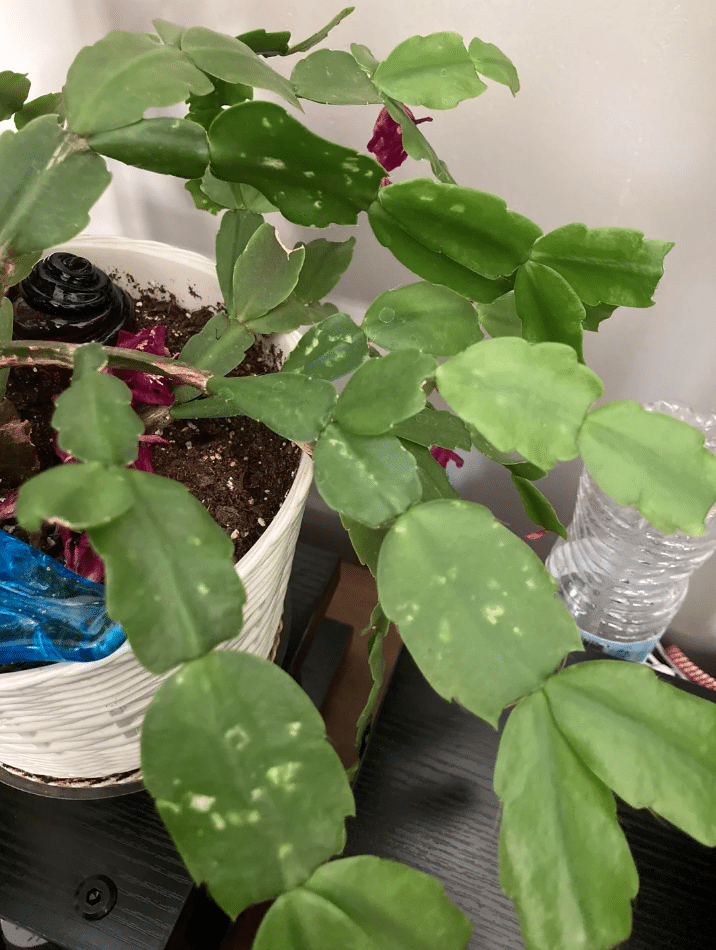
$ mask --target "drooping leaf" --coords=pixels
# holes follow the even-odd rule
[[[279,210],[255,188],[251,185],[238,183],[230,183],[229,186],[234,196],[238,209],[242,209],[259,214],[271,213]]]
[[[517,451],[526,459],[543,468],[551,469],[557,461],[574,458],[579,452],[577,436],[590,406],[603,392],[602,383],[592,371],[579,363],[573,348],[557,343],[530,344],[514,336],[484,341],[469,348],[438,368],[436,376],[441,395],[454,410],[501,452]]]
[[[421,241],[424,235],[412,236],[375,201],[368,210],[369,223],[377,240],[393,254],[399,262],[427,281],[446,286],[470,300],[487,303],[501,296],[511,289],[511,282],[504,278],[489,280],[469,268],[439,252],[430,249]]]
[[[152,25],[164,44],[180,47],[181,42],[181,38],[186,28],[161,19],[153,19]]]
[[[400,127],[403,147],[408,156],[416,160],[427,160],[430,164],[434,175],[439,181],[451,184],[456,184],[446,164],[437,154],[404,105],[388,96],[383,95],[384,106],[389,115]]]
[[[362,326],[368,339],[381,347],[391,350],[403,349],[420,350],[436,356],[452,356],[482,339],[475,309],[468,300],[446,287],[426,282],[419,282],[381,293],[368,308]]]
[[[179,482],[132,469],[124,469],[122,476],[132,499],[132,507],[106,525],[89,528],[90,542],[105,563],[107,583],[107,606],[110,616],[124,627],[133,650],[141,664],[154,673],[167,672],[181,662],[201,656],[223,641],[237,636],[241,630],[244,590],[233,565],[233,544],[196,498]]]
[[[181,38],[181,48],[183,53],[189,56],[192,62],[202,70],[211,75],[230,83],[239,83],[273,92],[299,110],[301,106],[289,81],[269,66],[246,44],[236,38],[201,27],[193,27],[185,31]]]
[[[461,35],[451,32],[441,32],[423,36],[414,36],[400,43],[378,66],[373,75],[373,82],[385,94],[401,102],[411,105],[421,105],[434,109],[451,109],[466,99],[480,96],[488,88],[478,77]]]
[[[209,212],[214,215],[225,210],[225,205],[215,201],[207,195],[202,186],[203,179],[199,178],[187,181],[184,187],[189,193],[197,209]]]
[[[553,532],[566,539],[567,531],[560,521],[554,509],[546,497],[533,485],[531,480],[516,474],[513,470],[511,474],[512,482],[520,497],[526,514],[534,524]]]
[[[495,726],[504,707],[542,684],[569,651],[581,648],[580,634],[566,607],[554,594],[555,583],[535,553],[526,544],[497,522],[489,510],[476,504],[459,500],[438,500],[418,505],[399,517],[384,540],[379,557],[377,578],[380,602],[388,617],[398,625],[401,636],[432,687],[449,700],[455,699]]]
[[[532,463],[523,461],[518,462],[503,462],[506,469],[514,476],[531,481],[541,480],[548,472]]]
[[[99,371],[107,362],[100,344],[88,344],[77,350],[72,385],[56,399],[52,425],[58,431],[58,446],[78,460],[109,465],[126,465],[136,460],[138,451],[137,438],[145,430],[141,419],[130,407],[132,397],[129,388],[117,378]]]
[[[166,45],[152,34],[112,31],[96,43],[79,51],[68,72],[63,94],[68,123],[72,130],[82,136],[130,125],[142,119],[147,108],[169,106],[186,100],[190,94],[204,95],[212,91],[212,83],[202,71],[194,66],[189,57],[174,45]]]
[[[533,261],[529,261],[518,269],[514,288],[514,303],[521,322],[523,338],[533,343],[549,341],[563,343],[573,347],[580,361],[584,362],[582,349],[583,331],[582,326],[586,315],[584,307],[579,297],[568,282],[556,270]]]
[[[332,508],[370,527],[377,527],[392,519],[420,498],[421,486],[414,459],[393,435],[364,436],[345,431],[336,423],[331,423],[320,436],[314,448],[313,455],[315,484],[324,501]]]
[[[203,176],[209,162],[207,135],[200,125],[180,118],[158,117],[141,120],[131,125],[117,129],[101,132],[88,136],[88,143],[94,151],[136,167],[155,172],[190,179]]]
[[[368,47],[363,44],[350,44],[350,51],[356,61],[363,71],[371,78],[379,64],[379,62],[372,53]]]
[[[504,200],[496,196],[470,188],[424,179],[410,179],[381,189],[377,200],[381,207],[405,232],[428,248],[491,280],[510,275],[527,260],[535,241],[542,232],[534,222],[508,209]]]
[[[32,253],[71,239],[89,223],[89,211],[109,183],[111,177],[102,158],[94,153],[82,150],[84,146],[60,128],[54,115],[45,115],[34,120],[18,132],[6,131],[0,134],[0,163],[4,171],[0,179],[0,245],[10,257]]]
[[[228,312],[233,312],[233,281],[234,269],[237,259],[244,251],[250,239],[263,223],[262,217],[258,214],[239,209],[235,212],[227,212],[222,217],[215,244],[217,275],[224,302]]]
[[[579,433],[579,450],[590,473],[601,488],[621,505],[634,505],[649,522],[666,534],[680,531],[697,537],[706,533],[704,518],[716,500],[716,456],[704,447],[704,435],[686,423],[661,413],[647,411],[639,403],[631,401],[613,401],[589,413]]]
[[[277,55],[286,55],[288,51],[288,44],[291,35],[289,31],[280,31],[268,32],[264,29],[260,28],[240,34],[236,38],[247,45],[256,53],[265,57]]]
[[[145,716],[142,738],[143,779],[156,801],[157,807],[195,880],[206,882],[214,899],[233,918],[250,905],[271,898],[306,881],[315,868],[341,849],[344,817],[355,812],[351,792],[338,757],[325,739],[325,726],[314,706],[297,684],[276,666],[247,653],[220,651],[186,665],[162,686]],[[168,739],[179,730],[184,739],[179,745]],[[266,722],[279,724],[267,731]]]
[[[355,245],[355,238],[351,237],[343,242],[333,242],[320,238],[305,244],[301,242],[299,246],[304,246],[305,258],[295,290],[297,295],[303,302],[308,303],[320,300],[334,289],[351,262]]]
[[[113,467],[107,467],[98,462],[92,462],[85,464],[65,464],[48,469],[24,484],[20,489],[17,505],[17,519],[29,531],[38,531],[43,521],[54,521],[74,530],[84,530],[92,526],[105,524],[126,512],[133,503],[133,498],[125,483],[122,472]]]
[[[295,292],[291,292],[286,299],[262,316],[253,318],[248,325],[253,333],[258,334],[285,333],[295,330],[301,326],[315,322],[311,307],[314,305],[307,305],[298,299]]]
[[[224,181],[215,177],[208,168],[203,172],[200,182],[201,191],[217,206],[230,210],[238,210],[240,206],[232,184]]]
[[[495,771],[495,789],[503,803],[499,848],[500,882],[504,891],[515,901],[527,950],[573,950],[576,946],[598,950],[611,947],[627,938],[631,930],[631,901],[638,889],[637,872],[625,838],[617,822],[615,801],[608,788],[586,767],[556,726],[542,689],[520,702],[508,719],[500,744]],[[534,820],[538,806],[539,820]]]
[[[25,103],[22,108],[17,111],[14,116],[14,122],[17,129],[20,130],[32,120],[42,115],[51,114],[55,114],[59,120],[64,120],[65,114],[63,98],[61,93],[52,93],[44,95]]]
[[[520,84],[516,69],[511,61],[498,47],[493,44],[485,42],[476,37],[469,43],[468,52],[476,70],[479,74],[508,87],[514,96],[520,90]]]
[[[451,485],[445,469],[433,456],[428,448],[419,444],[401,439],[401,444],[412,454],[415,459],[422,489],[421,502],[433,501],[439,499],[455,499],[460,497],[458,493]]]
[[[623,799],[636,808],[649,808],[709,847],[716,845],[716,798],[712,792],[716,783],[716,706],[659,680],[653,671],[643,665],[605,660],[574,665],[561,671],[547,683],[545,693],[556,724],[582,762]]]
[[[214,174],[229,181],[247,183],[255,187],[275,205],[288,220],[301,225],[323,227],[331,223],[355,224],[359,212],[368,208],[376,196],[383,176],[383,168],[371,158],[323,139],[311,132],[282,108],[274,103],[254,101],[227,108],[214,122],[209,133],[211,160]]]
[[[193,121],[199,121],[199,117],[210,112],[217,114],[224,106],[236,104],[254,98],[254,91],[253,86],[238,82],[228,82],[211,74],[210,79],[214,85],[213,91],[203,96],[192,95],[188,98],[189,114]]]
[[[486,332],[493,338],[505,336],[522,337],[522,323],[516,309],[514,291],[510,291],[492,302],[478,305],[477,310],[480,323]]]
[[[429,404],[416,415],[393,426],[391,432],[403,439],[428,447],[435,445],[449,449],[460,448],[469,452],[471,445],[470,435],[463,422],[458,416],[444,410],[435,410]]]
[[[23,74],[9,70],[2,70],[0,74],[0,121],[8,119],[21,109],[27,98],[31,84],[27,74]]]
[[[342,10],[323,27],[317,31],[305,40],[298,43],[287,50],[287,55],[293,54],[301,52],[306,52],[327,37],[330,31],[338,25],[343,20],[354,11],[355,7],[347,7]]]
[[[466,427],[470,435],[473,446],[482,454],[500,464],[506,465],[514,463],[520,459],[519,453],[513,451],[505,452],[499,450],[488,440],[472,425],[467,422]]]
[[[600,323],[611,316],[618,307],[610,305],[601,304],[593,307],[585,304],[585,312],[584,329],[593,332],[598,332]]]
[[[308,318],[307,323],[315,325],[323,322],[326,318],[339,312],[337,307],[332,303],[328,301],[319,302],[319,300],[305,305],[305,312]]]
[[[275,950],[279,947],[295,947],[304,950],[333,950],[337,947],[367,950],[465,950],[473,928],[466,914],[446,898],[443,884],[432,877],[398,863],[366,855],[334,861],[318,869],[306,883],[289,893],[284,893],[270,908],[259,929],[253,950]]]
[[[7,342],[12,340],[14,319],[14,312],[12,303],[8,297],[3,297],[0,303],[0,342]],[[0,370],[0,406],[5,406],[5,413],[0,418],[3,424],[11,420],[6,416],[10,403],[5,404],[5,396],[10,369]]]
[[[263,316],[287,299],[296,286],[306,253],[301,246],[290,251],[281,244],[274,226],[263,222],[249,239],[244,250],[238,257],[234,266],[232,280],[232,305],[230,314],[243,324],[251,325],[252,320]]]
[[[356,735],[355,746],[360,751],[367,729],[376,707],[381,689],[383,685],[385,672],[385,662],[383,652],[383,644],[391,624],[378,603],[371,613],[369,624],[360,634],[368,637],[368,659],[372,680],[371,690],[365,704],[356,723]]]
[[[349,535],[352,546],[361,563],[367,566],[374,576],[376,572],[379,551],[383,540],[388,530],[388,526],[371,527],[341,512],[340,519],[343,526]]]
[[[328,380],[335,380],[357,369],[368,356],[367,343],[361,329],[347,314],[338,313],[328,317],[321,323],[307,331],[301,338],[293,351],[289,354],[281,368],[282,373],[298,373],[311,377],[316,377]]]
[[[336,404],[334,417],[344,430],[361,435],[379,435],[385,433],[395,424],[416,415],[425,405],[423,383],[433,375],[437,364],[433,356],[415,350],[401,350],[363,363],[348,381]]]
[[[549,266],[565,278],[586,305],[596,306],[602,303],[617,306],[648,307],[653,304],[652,295],[663,273],[663,259],[673,246],[673,242],[645,239],[642,232],[624,228],[588,228],[583,224],[573,222],[543,236],[535,245],[531,253],[532,260]]]
[[[228,378],[214,377],[208,384],[209,391],[215,394],[213,398],[198,400],[172,410],[172,418],[183,419],[247,415],[262,422],[283,437],[300,442],[313,442],[328,423],[336,398],[336,391],[331,383],[323,379],[294,374],[273,373],[262,376],[232,377]]]
[[[322,103],[346,105],[359,105],[382,102],[380,94],[350,53],[337,50],[318,50],[297,63],[290,77],[297,95],[302,98]]]

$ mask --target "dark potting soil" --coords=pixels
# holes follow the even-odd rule
[[[258,540],[277,513],[291,487],[300,459],[300,449],[272,432],[262,424],[246,417],[173,422],[159,433],[169,444],[152,444],[152,462],[155,473],[181,481],[205,507],[233,541],[237,561]],[[54,451],[51,421],[54,397],[68,386],[71,374],[63,369],[37,368],[11,371],[7,394],[22,418],[30,421],[42,469],[61,463]],[[175,297],[159,287],[157,291],[134,287],[129,291],[135,302],[137,321],[136,330],[161,325],[166,327],[166,345],[170,354],[177,355],[188,338],[200,329],[218,308],[203,307],[191,312],[179,305]],[[244,362],[229,376],[259,375],[277,369],[279,354],[257,342],[247,353]],[[62,544],[51,525],[45,525],[37,535],[30,537],[11,520],[4,520],[0,526],[62,561]],[[0,484],[0,500],[7,496]]]

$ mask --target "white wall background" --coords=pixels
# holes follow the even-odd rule
[[[425,131],[459,183],[501,194],[512,208],[536,220],[545,231],[577,219],[591,226],[619,225],[640,228],[650,237],[676,241],[653,309],[620,312],[586,341],[586,360],[605,381],[607,398],[675,399],[703,410],[716,409],[714,386],[716,355],[716,198],[713,182],[716,147],[716,36],[713,0],[391,0],[357,0],[357,10],[333,32],[326,45],[346,49],[351,41],[367,44],[380,59],[406,36],[448,29],[496,43],[515,61],[523,87],[515,100],[504,87],[493,86],[483,97],[438,114]],[[257,27],[292,30],[295,39],[307,36],[337,12],[342,3],[230,0],[1,0],[0,67],[30,72],[34,95],[58,90],[77,48],[100,38],[109,29],[147,30],[156,16],[185,25],[203,25],[232,34]],[[90,231],[161,239],[212,255],[215,218],[197,215],[181,187],[158,176],[134,173],[112,162],[116,182],[94,212]],[[377,245],[363,219],[354,264],[338,290],[352,313],[358,316],[379,292],[415,279]],[[464,495],[487,504],[520,534],[531,528],[518,511],[509,485],[498,467],[472,457],[453,480]],[[315,131],[357,148],[366,146],[377,110],[374,106],[333,110],[308,103],[306,121]],[[705,569],[679,621],[716,640],[716,564]],[[568,464],[547,479],[545,490],[564,519],[569,519],[578,471]],[[313,496],[305,524],[312,538],[343,546],[337,523]],[[287,239],[301,237],[300,228],[283,227]],[[534,545],[543,555],[551,543],[546,539]]]

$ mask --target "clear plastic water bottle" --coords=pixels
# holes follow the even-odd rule
[[[581,476],[573,519],[569,527],[567,540],[558,539],[545,564],[559,584],[559,592],[579,626],[584,641],[595,644],[610,655],[641,663],[655,647],[685,598],[691,574],[707,560],[716,549],[716,507],[707,516],[707,535],[696,538],[680,533],[665,535],[647,522],[634,507],[622,507],[601,490],[585,468]],[[702,415],[678,404],[659,402],[645,408],[671,415],[698,428],[705,434],[707,448],[716,453],[716,414]]]

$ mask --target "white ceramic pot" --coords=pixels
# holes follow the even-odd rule
[[[140,763],[139,742],[142,719],[152,697],[165,677],[152,674],[140,666],[126,642],[116,653],[100,661],[89,663],[66,663],[0,675],[0,765],[51,778],[89,779],[136,771]],[[243,630],[225,646],[268,658],[280,625],[285,594],[307,493],[312,479],[312,463],[304,453],[292,487],[277,515],[260,539],[236,566],[247,591]],[[221,298],[213,263],[201,255],[158,243],[114,238],[80,238],[64,246],[105,270],[132,275],[139,285],[163,287],[187,307],[216,304]],[[273,336],[272,343],[287,354],[297,343],[300,333]]]

